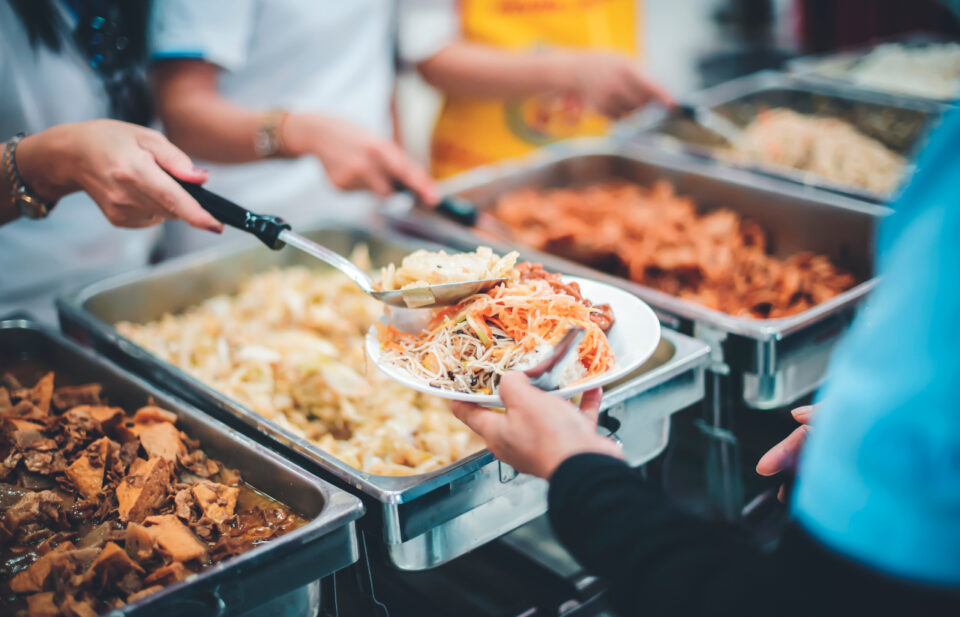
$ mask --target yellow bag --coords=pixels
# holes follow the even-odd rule
[[[607,119],[586,108],[578,96],[567,94],[551,94],[520,100],[478,100],[467,97],[447,96],[434,129],[431,145],[431,171],[436,178],[443,178],[477,166],[503,159],[521,156],[536,148],[563,139],[604,134],[608,125]],[[639,0],[460,0],[462,36],[469,41],[506,49],[523,50],[541,47],[600,50],[636,55],[636,33],[638,25]]]

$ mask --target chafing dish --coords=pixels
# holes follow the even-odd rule
[[[806,81],[778,72],[761,72],[696,93],[691,98],[691,102],[708,107],[742,127],[754,120],[762,109],[785,108],[807,115],[820,115],[840,118],[850,123],[862,133],[874,138],[907,159],[904,181],[912,174],[915,155],[921,149],[927,135],[946,109],[944,105],[933,101],[857,89],[828,83]],[[627,138],[633,130],[633,137],[683,155],[708,159],[719,165],[736,167],[760,174],[877,203],[886,203],[896,195],[877,193],[860,187],[839,183],[821,176],[782,166],[736,160],[720,148],[725,144],[722,140],[691,122],[656,111],[640,115],[631,127],[621,129],[621,134]]]
[[[542,514],[546,509],[546,482],[513,471],[498,462],[488,450],[480,451],[445,468],[430,473],[404,477],[377,476],[354,469],[305,440],[221,394],[119,335],[111,325],[121,320],[142,322],[158,318],[165,312],[176,312],[216,294],[230,292],[251,274],[279,266],[299,264],[320,268],[324,266],[294,250],[275,252],[249,244],[195,255],[92,285],[57,302],[63,330],[202,408],[252,432],[264,441],[309,469],[362,497],[369,511],[361,523],[368,533],[379,539],[388,560],[401,569],[417,570],[436,566],[479,546]],[[638,464],[656,455],[663,447],[670,414],[703,399],[704,371],[709,349],[702,342],[665,330],[659,351],[634,375],[608,389],[605,399],[605,418],[619,425],[618,434],[632,463]],[[367,244],[374,266],[395,262],[426,243],[399,236],[371,222],[370,229],[333,225],[305,233],[308,237],[346,255],[359,243]]]
[[[786,63],[786,69],[789,73],[804,80],[844,88],[890,94],[908,99],[913,98],[947,104],[953,104],[959,97],[952,97],[944,99],[913,94],[901,93],[853,83],[849,77],[850,70],[884,41],[857,48],[795,58]],[[898,44],[912,48],[948,43],[947,39],[926,34],[894,39],[886,42]]]
[[[493,205],[500,195],[519,188],[573,186],[620,178],[646,185],[660,179],[672,182],[680,194],[692,197],[705,209],[723,206],[759,223],[768,233],[776,254],[782,258],[803,250],[826,254],[853,272],[861,283],[852,289],[801,314],[779,319],[761,320],[734,317],[598,271],[557,256],[514,245],[508,240],[447,221],[401,197],[393,200],[387,206],[386,215],[399,229],[429,238],[440,239],[467,251],[483,243],[501,251],[518,248],[522,258],[543,263],[549,269],[591,278],[621,286],[646,300],[656,311],[665,325],[704,340],[712,346],[711,371],[721,375],[733,375],[735,392],[749,407],[767,409],[788,405],[819,387],[831,350],[859,304],[874,285],[874,240],[878,223],[890,211],[886,208],[761,177],[747,172],[671,154],[642,145],[620,145],[610,140],[573,140],[526,159],[484,167],[451,179],[440,187],[446,193],[463,196],[483,208]]]
[[[14,364],[29,364],[43,370],[53,370],[66,381],[100,381],[111,403],[130,409],[144,405],[150,398],[178,415],[178,426],[192,438],[200,440],[206,453],[240,471],[244,480],[257,489],[291,507],[309,521],[305,526],[232,558],[226,560],[109,614],[135,616],[184,614],[195,615],[220,615],[258,609],[257,614],[273,615],[304,614],[317,608],[319,584],[314,582],[352,564],[359,558],[354,521],[364,513],[360,500],[316,478],[202,412],[39,325],[25,320],[0,321],[0,372]]]

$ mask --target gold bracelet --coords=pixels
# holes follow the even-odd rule
[[[11,204],[18,214],[32,219],[41,219],[47,217],[56,205],[57,202],[45,202],[33,195],[28,189],[23,181],[16,164],[16,150],[21,140],[25,137],[25,133],[19,133],[10,139],[5,148],[3,162],[4,167],[10,187]]]
[[[270,111],[265,114],[262,124],[257,130],[254,136],[254,149],[257,155],[262,158],[267,158],[275,156],[281,152],[283,148],[282,135],[282,126],[288,115],[286,110],[275,109]]]

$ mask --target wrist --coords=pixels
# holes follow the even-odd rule
[[[580,92],[583,88],[583,81],[581,77],[582,54],[562,49],[552,49],[543,52],[544,67],[541,73],[547,81],[548,89],[557,91],[572,92]]]
[[[548,464],[545,470],[543,477],[549,479],[564,462],[575,456],[583,454],[596,454],[608,456],[620,460],[624,459],[623,451],[620,446],[610,439],[597,435],[587,443],[579,444],[575,447],[559,453],[557,457]]]
[[[74,165],[67,153],[72,152],[74,148],[66,142],[67,135],[50,134],[60,132],[53,128],[40,133],[27,136],[22,139],[17,148],[16,155],[17,170],[23,183],[32,194],[43,201],[53,202],[72,192],[79,189],[72,180],[71,171]]]
[[[314,153],[317,145],[322,143],[324,130],[323,123],[321,117],[305,114],[289,113],[280,127],[279,135],[282,149],[278,154],[288,158],[295,158]]]

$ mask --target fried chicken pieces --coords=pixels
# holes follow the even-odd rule
[[[54,388],[54,373],[47,373],[32,387],[25,387],[8,373],[0,381],[0,613],[36,617],[91,617],[140,599],[209,565],[298,527],[304,521],[285,508],[260,496],[243,501],[243,492],[253,495],[235,472],[208,458],[199,445],[176,427],[177,415],[156,406],[144,406],[129,418],[122,409],[104,404],[99,384]]]
[[[676,194],[669,182],[659,182],[648,188],[625,182],[598,183],[581,189],[517,190],[501,197],[494,208],[494,215],[513,230],[518,240],[537,249],[556,254],[731,315],[761,319],[780,318],[800,313],[855,286],[854,276],[834,265],[828,257],[803,251],[783,261],[767,253],[767,237],[759,225],[723,208],[700,215],[693,200]]]

